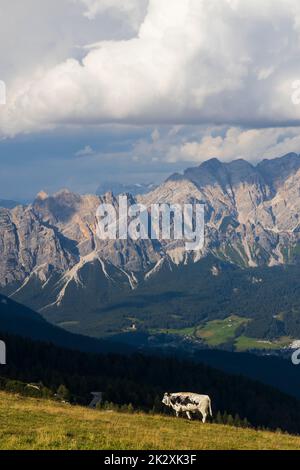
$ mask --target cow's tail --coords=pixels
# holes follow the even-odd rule
[[[208,398],[209,410],[210,416],[213,417],[211,404],[211,400],[212,399]]]

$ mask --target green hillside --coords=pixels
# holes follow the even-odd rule
[[[211,255],[197,263],[172,267],[172,272],[166,265],[154,276],[146,281],[140,280],[139,288],[133,290],[113,287],[104,289],[107,280],[102,282],[101,273],[90,267],[81,273],[84,290],[74,283],[70,285],[68,293],[61,305],[42,312],[46,319],[57,325],[62,325],[71,332],[98,337],[113,337],[117,335],[126,335],[134,323],[138,332],[150,332],[151,336],[164,330],[179,335],[191,335],[195,329],[205,327],[210,321],[223,321],[233,316],[242,320],[240,324],[231,335],[217,338],[217,342],[224,341],[235,347],[236,338],[245,337],[254,341],[237,345],[237,349],[262,349],[258,339],[276,344],[275,340],[286,338],[298,339],[300,332],[299,314],[300,310],[300,287],[299,282],[300,264],[293,265],[242,269],[236,266],[223,262]],[[33,286],[31,291],[35,294],[29,299],[20,292],[13,298],[36,310],[40,309],[40,291]],[[95,287],[91,288],[91,279],[98,279]],[[99,292],[99,278],[104,291]],[[48,299],[50,304],[54,299]]]
[[[199,421],[189,422],[185,419],[143,414],[129,414],[106,411],[92,411],[85,408],[56,403],[51,401],[23,397],[0,392],[0,449],[5,450],[39,449],[56,450],[80,449],[133,450],[228,450],[232,449],[255,450],[300,449],[300,438],[286,434],[258,431],[213,424],[204,425]]]
[[[1,332],[14,334],[40,341],[50,342],[56,345],[81,351],[95,353],[112,352],[116,351],[125,353],[131,350],[127,346],[104,340],[100,340],[93,338],[71,333],[48,322],[39,314],[27,307],[12,300],[0,294],[0,328]]]

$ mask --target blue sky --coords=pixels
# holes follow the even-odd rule
[[[83,130],[77,133],[71,131],[44,133],[33,135],[22,135],[15,138],[5,140],[0,143],[1,164],[0,181],[0,198],[12,199],[26,202],[32,200],[39,191],[43,190],[51,194],[61,189],[65,188],[82,193],[94,193],[101,182],[127,182],[131,183],[142,182],[160,182],[175,171],[180,171],[186,167],[186,163],[174,162],[149,161],[145,158],[138,159],[131,156],[133,147],[139,139],[147,140],[150,134],[148,129],[141,128],[130,132],[122,130],[118,131],[107,128],[87,133]]]
[[[22,200],[32,199],[41,188],[51,193],[64,187],[80,192],[94,192],[101,181],[145,182],[160,182],[171,173],[213,157],[226,161],[242,157],[254,163],[264,158],[273,158],[292,151],[300,154],[300,5],[298,0],[128,0],[15,0],[1,0],[0,58],[0,79],[5,81],[7,88],[7,104],[0,107],[0,197]]]

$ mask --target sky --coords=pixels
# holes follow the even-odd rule
[[[226,162],[241,157],[255,163],[265,158],[274,158],[290,152],[300,152],[300,2],[296,0],[125,0],[0,0],[0,79],[6,83],[6,104],[0,106],[0,198],[30,200],[42,189],[50,193],[66,188],[83,193],[94,192],[99,184],[105,181],[138,182],[160,182],[172,173],[214,157]]]

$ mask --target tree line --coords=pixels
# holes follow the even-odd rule
[[[86,405],[91,401],[91,392],[98,391],[103,393],[104,403],[121,408],[130,407],[134,410],[156,413],[165,413],[169,411],[160,403],[165,392],[187,391],[208,394],[212,400],[214,417],[221,422],[232,423],[249,423],[255,427],[264,427],[270,429],[280,429],[293,433],[300,433],[300,401],[273,388],[240,376],[230,375],[205,365],[173,357],[162,357],[139,354],[124,355],[110,354],[94,355],[60,348],[51,344],[42,343],[14,336],[1,334],[7,345],[7,358],[8,364],[0,369],[0,385],[2,389],[26,394],[66,400],[75,403]],[[40,389],[29,387],[28,384],[40,384]]]

